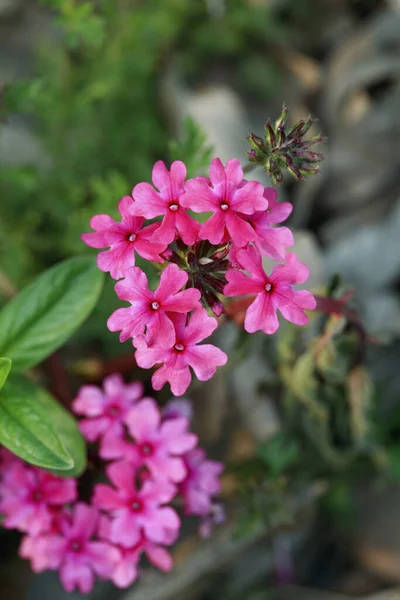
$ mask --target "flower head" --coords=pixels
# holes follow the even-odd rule
[[[225,168],[219,158],[212,160],[210,168],[210,183],[204,178],[191,179],[186,183],[185,192],[181,198],[181,205],[198,213],[205,212],[214,212],[213,216],[200,226],[199,237],[204,240],[208,240],[213,244],[218,244],[227,239],[232,239],[235,245],[242,247],[255,238],[255,231],[242,215],[252,215],[255,211],[267,209],[268,203],[263,194],[263,186],[254,180],[243,184],[243,172],[238,159],[229,159]]]
[[[144,338],[137,338],[133,342],[137,349],[135,356],[138,365],[143,368],[149,368],[159,363],[163,363],[163,366],[156,370],[152,378],[152,385],[155,390],[160,390],[167,381],[171,384],[172,393],[177,396],[184,394],[190,384],[192,376],[189,367],[191,367],[200,381],[206,381],[214,375],[217,367],[226,364],[227,356],[223,351],[211,344],[197,345],[209,336],[217,328],[218,324],[215,318],[209,317],[205,309],[201,308],[193,312],[188,323],[185,315],[176,314],[171,316],[175,329],[175,339],[169,347],[162,348],[158,346],[154,347],[149,346]]]
[[[238,259],[242,267],[250,273],[250,277],[239,271],[232,269],[227,272],[226,277],[228,281],[224,291],[226,296],[238,296],[250,294],[257,294],[256,298],[247,310],[244,325],[247,332],[252,333],[260,329],[268,334],[272,334],[278,329],[279,325],[277,314],[277,308],[287,320],[298,325],[305,325],[308,321],[308,317],[303,310],[313,310],[316,306],[316,301],[310,291],[293,289],[293,285],[303,283],[307,280],[309,272],[307,266],[297,260],[296,255],[292,253],[286,254],[285,265],[277,265],[269,276],[264,272],[260,253],[253,246],[247,249],[238,251]]]
[[[120,557],[118,549],[106,542],[94,540],[99,523],[99,514],[96,509],[83,503],[78,503],[75,507],[70,521],[65,520],[62,525],[62,531],[58,533],[43,534],[37,538],[25,538],[20,549],[20,556],[31,559],[37,571],[48,569],[59,569],[61,581],[66,591],[71,592],[77,589],[84,594],[89,593],[93,586],[95,573],[104,578],[110,578]]]
[[[158,161],[153,167],[152,178],[153,184],[159,191],[155,190],[151,185],[145,182],[137,184],[132,191],[136,214],[141,215],[149,219],[159,216],[164,215],[161,225],[158,225],[152,239],[167,245],[172,242],[177,235],[188,245],[194,244],[198,238],[199,224],[187,212],[181,203],[181,197],[183,193],[186,174],[186,166],[180,161],[173,162],[169,172],[162,161]]]
[[[176,493],[175,486],[166,482],[155,482],[147,480],[139,490],[135,484],[136,466],[128,461],[123,461],[109,465],[106,473],[116,489],[104,484],[96,484],[93,502],[99,509],[107,511],[113,516],[110,527],[110,540],[130,549],[140,541],[142,533],[150,540],[157,543],[164,543],[167,529],[178,530],[180,526],[180,521],[175,511],[170,506],[162,506],[173,498]]]
[[[5,515],[3,526],[7,528],[15,528],[35,536],[49,528],[52,521],[54,508],[61,508],[64,504],[74,501],[77,496],[77,488],[75,479],[64,479],[28,465],[19,460],[15,460],[3,474],[0,495],[0,512]]]
[[[200,306],[200,292],[192,288],[180,291],[188,280],[188,275],[175,264],[170,264],[162,271],[160,285],[154,292],[149,290],[147,277],[140,268],[134,267],[127,272],[126,278],[116,284],[115,289],[119,298],[131,302],[131,307],[117,309],[107,321],[108,328],[112,331],[121,330],[120,340],[124,341],[144,333],[146,327],[146,338],[149,343],[154,343],[156,339],[159,344],[168,346],[174,342],[175,338],[174,326],[169,315],[176,312],[185,313]]]
[[[95,231],[90,233],[86,233],[81,236],[83,241],[89,246],[95,248],[102,248],[109,247],[109,250],[99,253],[97,260],[98,266],[102,271],[109,272],[114,279],[119,279],[125,276],[127,270],[135,264],[135,251],[144,259],[156,262],[163,262],[159,255],[167,246],[161,241],[151,240],[158,225],[153,223],[143,228],[145,218],[136,216],[134,209],[134,203],[131,197],[125,195],[119,203],[119,211],[122,217],[122,222],[115,222],[110,216],[103,214],[94,216],[90,221],[90,225]]]
[[[82,387],[72,405],[74,412],[81,415],[85,415],[87,418],[80,421],[79,428],[88,441],[92,442],[105,435],[117,435],[121,430],[127,414],[129,410],[143,395],[143,384],[140,382],[135,382],[126,386],[120,374],[114,374],[105,378],[103,386],[105,391],[94,385],[86,385]]]

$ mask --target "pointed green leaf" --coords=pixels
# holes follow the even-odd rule
[[[0,442],[18,456],[30,463],[42,468],[56,472],[60,475],[70,477],[77,476],[84,470],[86,461],[84,441],[71,414],[58,404],[56,400],[42,388],[24,379],[20,378],[7,382],[0,395]]]
[[[9,358],[4,357],[0,357],[0,391],[6,381],[10,371],[11,370],[12,362]]]
[[[94,307],[102,289],[104,274],[98,270],[95,260],[90,257],[80,257],[67,260],[46,271],[24,289],[0,311],[0,353],[9,357],[13,362],[13,370],[22,371],[39,363],[67,340],[88,316]]]

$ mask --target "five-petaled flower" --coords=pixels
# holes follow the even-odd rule
[[[250,333],[261,330],[268,334],[274,333],[279,327],[277,309],[279,309],[285,319],[298,325],[305,325],[309,319],[303,310],[313,310],[316,306],[316,302],[311,292],[304,290],[294,290],[292,285],[303,283],[308,279],[309,271],[304,263],[299,262],[295,254],[291,253],[286,255],[285,264],[275,266],[270,276],[265,273],[262,266],[262,257],[254,246],[247,249],[238,251],[237,258],[243,268],[250,273],[250,277],[235,269],[228,270],[226,276],[228,282],[223,292],[227,296],[239,296],[251,294],[257,294],[256,300],[247,308],[244,324],[245,330]]]
[[[94,232],[82,234],[81,238],[88,246],[99,249],[109,247],[109,250],[99,253],[97,260],[98,267],[103,271],[110,272],[111,277],[118,279],[124,277],[128,269],[135,265],[135,251],[145,260],[156,262],[163,262],[159,255],[167,247],[163,242],[152,239],[154,233],[158,226],[156,223],[143,227],[145,218],[136,216],[134,210],[134,203],[131,197],[125,196],[119,201],[119,211],[122,217],[122,222],[116,222],[109,216],[105,214],[96,215],[91,219],[90,224]]]
[[[134,338],[133,343],[137,349],[135,356],[138,366],[145,368],[149,368],[159,363],[164,364],[155,371],[152,377],[152,385],[155,390],[161,389],[168,380],[170,384],[172,393],[179,396],[185,393],[191,381],[192,376],[189,367],[191,367],[200,381],[209,380],[215,373],[217,367],[225,365],[227,361],[227,356],[222,350],[211,344],[197,345],[211,334],[218,327],[217,319],[208,316],[206,309],[200,308],[192,313],[188,323],[186,315],[182,314],[171,315],[175,330],[175,339],[169,347],[149,346],[144,337]]]
[[[121,330],[120,338],[122,342],[143,334],[146,328],[146,340],[151,344],[156,342],[161,346],[169,346],[175,342],[175,333],[170,314],[178,312],[184,314],[200,306],[200,292],[196,289],[192,288],[180,291],[188,280],[188,274],[174,264],[170,264],[162,272],[159,287],[154,292],[149,290],[147,277],[140,268],[134,267],[128,270],[125,279],[116,284],[115,289],[119,298],[131,302],[131,307],[117,309],[109,318],[107,324],[111,332]]]

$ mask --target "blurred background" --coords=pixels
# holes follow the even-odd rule
[[[214,456],[236,465],[225,477],[224,494],[235,518],[205,543],[190,528],[175,553],[177,569],[168,577],[146,572],[142,582],[124,594],[101,585],[92,598],[135,600],[344,600],[355,597],[383,600],[400,598],[400,413],[400,1],[391,0],[0,0],[0,306],[45,268],[66,257],[88,251],[79,238],[94,213],[117,214],[117,201],[139,181],[149,181],[154,161],[187,160],[192,175],[205,173],[210,156],[245,158],[248,132],[261,133],[267,118],[277,119],[284,100],[293,123],[311,113],[319,120],[314,129],[327,137],[321,174],[298,184],[288,177],[279,190],[279,199],[293,202],[294,210],[288,224],[294,229],[297,255],[311,268],[310,288],[353,291],[351,312],[314,327],[300,342],[291,328],[283,328],[276,346],[264,347],[257,335],[230,376],[221,376],[195,392],[196,428]],[[67,404],[79,381],[100,381],[108,372],[121,371],[129,377],[143,377],[133,369],[129,345],[122,346],[104,325],[109,313],[119,305],[109,277],[99,307],[65,350],[49,364],[48,385]],[[52,574],[31,578],[28,567],[15,558],[18,539],[3,532],[0,541],[0,600],[61,600],[65,597]],[[316,365],[310,363],[309,344],[325,335],[338,338]],[[222,345],[235,346],[236,327],[229,323],[220,331]],[[283,394],[294,401],[290,428],[277,400]],[[321,406],[329,425],[315,426]],[[357,373],[343,358],[357,354]],[[253,175],[268,186],[268,175],[256,170]]]

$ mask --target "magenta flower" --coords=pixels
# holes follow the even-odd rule
[[[104,393],[99,387],[92,385],[85,385],[79,390],[77,398],[73,402],[72,407],[75,413],[89,417],[80,421],[79,426],[80,430],[88,441],[92,442],[105,435],[117,435],[120,431],[122,434],[122,425],[129,410],[143,395],[143,384],[140,382],[135,382],[126,386],[120,374],[113,374],[104,379]]]
[[[52,521],[54,507],[61,508],[64,504],[75,501],[77,494],[76,480],[59,478],[37,468],[28,466],[19,460],[14,463],[4,472],[1,485],[0,512],[5,515],[3,526],[10,529],[14,528],[28,533],[33,536],[49,529]]]
[[[187,470],[187,477],[179,486],[179,493],[184,499],[184,508],[185,514],[207,516],[211,513],[212,505],[212,496],[220,492],[221,486],[219,478],[224,468],[222,463],[206,459],[206,455],[204,449],[196,448],[188,453],[185,457],[185,463]]]
[[[168,346],[172,344],[175,340],[174,326],[166,312],[179,312],[186,313],[200,306],[200,292],[196,289],[192,288],[180,291],[188,280],[188,274],[174,264],[170,264],[162,271],[159,286],[155,292],[149,290],[147,277],[143,271],[137,267],[129,268],[125,279],[115,284],[115,289],[119,298],[131,302],[131,307],[117,309],[108,320],[107,325],[111,332],[121,330],[120,338],[121,342],[141,334],[147,329],[146,338],[149,343],[156,343]]]
[[[273,188],[265,188],[264,195],[268,202],[268,207],[267,211],[257,212],[247,218],[256,232],[254,242],[261,254],[270,257],[271,259],[280,261],[285,259],[286,249],[294,244],[294,238],[290,228],[282,226],[275,228],[273,226],[286,220],[292,211],[292,206],[289,202],[277,203],[277,191]]]
[[[214,317],[209,317],[205,309],[201,308],[193,312],[186,326],[186,315],[171,315],[175,328],[176,338],[170,346],[165,348],[155,347],[149,347],[146,341],[143,337],[135,339],[133,343],[137,349],[135,356],[138,365],[142,368],[150,368],[159,363],[163,363],[163,366],[156,370],[152,377],[152,385],[155,390],[160,390],[167,381],[171,384],[172,393],[177,396],[184,394],[190,384],[192,376],[189,367],[193,369],[197,377],[201,381],[209,380],[215,373],[217,367],[227,364],[227,356],[223,351],[211,344],[197,345],[203,340],[211,335],[218,325],[217,321]]]
[[[62,533],[43,535],[36,538],[25,538],[20,549],[20,556],[31,559],[34,570],[41,571],[45,569],[60,570],[60,579],[66,591],[71,592],[77,588],[82,594],[90,593],[94,583],[94,573],[103,578],[110,578],[116,565],[120,559],[120,554],[117,548],[106,542],[93,540],[99,524],[99,514],[96,509],[83,503],[79,503],[75,506],[71,522],[65,520],[62,525]]]
[[[158,543],[164,543],[166,535],[165,529],[178,530],[180,526],[180,521],[177,514],[170,506],[161,506],[171,500],[177,492],[175,486],[166,482],[156,482],[146,481],[140,490],[136,490],[135,479],[137,467],[133,464],[126,461],[110,464],[106,470],[109,478],[114,485],[116,489],[104,484],[95,485],[93,504],[102,510],[110,512],[113,517],[110,527],[110,540],[125,547],[130,548],[138,543],[143,532],[148,540]]]
[[[144,399],[129,411],[126,421],[130,434],[135,443],[129,445],[123,438],[110,440],[110,444],[105,443],[103,455],[109,458],[125,458],[130,454],[129,458],[138,466],[146,466],[155,480],[168,480],[175,483],[182,481],[186,475],[186,470],[182,455],[193,449],[197,442],[197,436],[187,432],[189,421],[182,417],[168,420],[162,423],[160,411],[155,401],[151,399]]]
[[[155,190],[149,183],[140,183],[135,186],[132,192],[135,206],[135,213],[150,219],[164,214],[163,220],[153,236],[153,240],[169,245],[175,239],[176,235],[182,239],[184,243],[190,246],[194,244],[198,238],[199,223],[192,218],[182,207],[181,199],[184,189],[184,184],[186,176],[186,166],[180,161],[173,162],[169,172],[162,161],[158,161],[153,167],[152,176],[153,185],[160,191]]]
[[[231,239],[236,246],[243,247],[249,242],[255,239],[256,235],[252,227],[242,215],[252,215],[255,211],[267,209],[268,204],[267,199],[263,197],[264,189],[260,183],[253,181],[243,183],[243,173],[240,163],[236,158],[228,160],[225,168],[220,159],[216,158],[212,162],[210,168],[210,185],[205,178],[190,179],[186,184],[185,192],[181,198],[181,205],[197,213],[208,212],[214,212],[213,216],[201,225],[199,235],[201,239],[208,240],[213,244],[219,244],[225,239]]]
[[[138,543],[134,546],[130,548],[119,547],[120,557],[115,567],[112,577],[112,581],[117,587],[126,588],[130,586],[138,577],[138,564],[143,553],[145,554],[151,563],[162,571],[167,572],[171,570],[173,566],[172,558],[168,551],[161,546],[155,544],[142,536]],[[106,517],[103,517],[100,530],[100,536],[104,539],[110,539],[111,520]]]
[[[226,276],[228,283],[224,289],[224,294],[229,297],[251,294],[257,294],[256,298],[246,311],[244,326],[247,332],[252,333],[258,330],[262,330],[267,334],[272,334],[279,328],[277,313],[278,308],[285,319],[298,325],[305,325],[309,319],[303,310],[313,310],[316,306],[316,300],[308,290],[294,290],[291,286],[307,281],[309,271],[306,265],[298,261],[296,255],[292,253],[287,254],[284,265],[276,265],[269,277],[262,268],[262,258],[256,248],[250,247],[246,250],[240,250],[237,254],[242,267],[250,273],[251,277],[233,269],[227,271]]]
[[[163,262],[159,255],[167,247],[160,239],[151,241],[154,233],[158,226],[156,223],[143,228],[145,218],[136,216],[134,209],[134,203],[131,197],[125,195],[119,203],[119,211],[123,219],[120,223],[113,220],[110,216],[103,214],[94,216],[90,221],[90,225],[96,232],[82,234],[81,238],[89,247],[100,248],[110,247],[109,250],[99,253],[97,260],[98,268],[105,272],[109,272],[114,279],[119,279],[125,276],[127,270],[135,264],[135,251],[143,258],[150,261]]]

